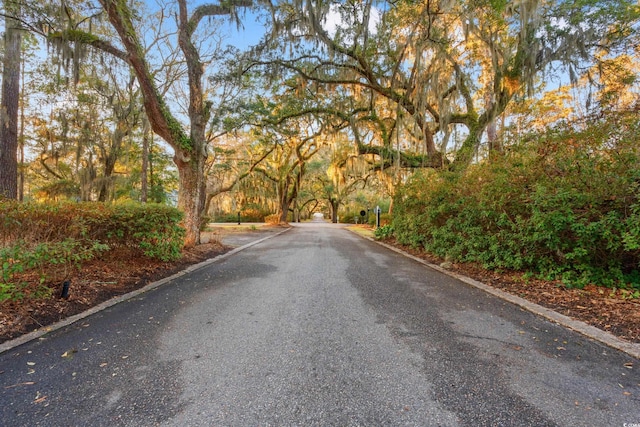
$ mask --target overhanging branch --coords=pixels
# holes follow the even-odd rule
[[[381,146],[358,144],[358,154],[363,155],[375,155],[381,158],[381,166],[390,167],[394,165],[398,165],[402,168],[409,169],[428,168],[441,169],[449,163],[447,159],[438,152],[432,155],[426,154],[411,154]]]

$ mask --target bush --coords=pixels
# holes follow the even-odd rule
[[[264,219],[267,224],[269,224],[276,225],[280,223],[280,219],[281,215],[276,213],[277,214],[272,214],[265,217]]]
[[[241,222],[265,222],[265,217],[269,215],[269,214],[257,209],[252,208],[248,208],[241,211]],[[228,213],[224,214],[216,215],[215,220],[216,222],[227,223],[237,223],[238,219],[238,212],[234,213]]]
[[[348,224],[355,224],[356,222],[359,224],[363,223],[366,219],[366,217],[362,217],[359,210],[346,210],[339,213],[339,223]]]
[[[144,205],[136,204],[106,205],[98,203],[72,203],[52,204],[22,203],[3,201],[0,206],[0,263],[2,270],[0,285],[0,301],[8,299],[21,299],[24,286],[20,278],[29,273],[36,274],[41,285],[66,278],[71,270],[80,267],[82,262],[92,259],[100,253],[119,247],[127,248],[133,256],[142,255],[166,261],[180,258],[185,231],[179,225],[183,214],[174,208],[160,205]]]
[[[525,270],[550,279],[560,278],[566,285],[580,287],[590,283],[614,287],[640,287],[640,212],[637,183],[640,179],[640,152],[636,143],[640,134],[639,120],[633,116],[613,116],[578,131],[575,125],[532,136],[523,145],[513,147],[503,156],[497,157],[490,162],[471,166],[464,175],[429,171],[415,175],[396,195],[393,224],[394,234],[401,243],[423,248],[437,255],[465,262],[479,262],[487,268]]]
[[[374,236],[378,239],[384,240],[387,239],[391,238],[393,235],[393,228],[390,224],[386,224],[374,230]]]
[[[44,282],[60,281],[67,277],[71,269],[80,267],[82,262],[94,258],[98,253],[110,249],[107,245],[96,242],[89,246],[83,245],[72,237],[59,242],[44,242],[33,245],[21,240],[17,241],[13,245],[0,249],[0,260],[2,264],[2,280],[0,284],[0,301],[22,299],[24,295],[21,290],[27,284],[16,279],[21,274],[33,269],[38,272],[39,283],[42,296],[48,295]]]
[[[163,205],[145,204],[124,204],[114,206],[112,214],[106,223],[110,228],[103,230],[106,241],[116,245],[120,245],[141,250],[145,256],[166,261],[174,260],[180,258],[184,240],[185,231],[179,224],[183,217],[182,212],[172,207]]]

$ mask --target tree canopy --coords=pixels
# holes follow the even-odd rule
[[[462,175],[473,165],[503,155],[529,130],[543,130],[572,118],[586,117],[600,111],[637,109],[638,45],[638,4],[630,0],[517,0],[347,1],[343,2],[299,1],[256,2],[239,0],[192,5],[183,0],[156,5],[126,0],[67,1],[25,3],[19,14],[6,5],[7,29],[13,21],[48,47],[49,57],[23,63],[24,91],[31,91],[45,109],[23,103],[23,138],[29,159],[18,166],[16,145],[3,136],[1,158],[8,153],[19,169],[27,171],[29,196],[109,201],[124,197],[147,200],[148,188],[155,189],[155,201],[171,201],[177,188],[177,204],[185,213],[186,245],[198,243],[200,229],[214,206],[255,205],[285,221],[302,206],[313,206],[334,213],[367,187],[390,199],[416,171],[427,169]],[[241,49],[223,35],[254,28],[256,23],[265,27],[258,44]],[[5,73],[14,65],[8,40],[5,45]],[[215,202],[215,198],[233,198],[233,204]],[[23,52],[39,49],[23,44]]]

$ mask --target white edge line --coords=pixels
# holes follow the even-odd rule
[[[417,257],[408,253],[403,250],[350,230],[355,234],[361,237],[414,260],[432,269],[445,274],[511,303],[555,323],[579,333],[591,339],[623,352],[640,360],[640,345],[626,341],[610,333],[588,324],[534,303],[525,299],[495,288],[463,275],[448,270]]]
[[[290,230],[291,226],[277,233],[249,243],[231,250],[215,257],[190,266],[172,275],[151,283],[141,288],[105,301],[89,309],[48,326],[43,327],[14,339],[0,344],[0,354],[9,351],[14,348],[27,343],[33,340],[40,339],[45,335],[60,329],[115,305],[129,300],[134,298],[141,294],[148,292],[182,276],[223,260],[235,254],[264,241],[270,239]]]

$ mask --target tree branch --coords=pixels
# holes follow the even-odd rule
[[[69,30],[52,32],[45,35],[49,41],[67,41],[91,46],[96,49],[114,56],[124,61],[128,61],[128,57],[127,53],[117,48],[107,41],[101,39],[93,34],[79,30],[73,30]]]
[[[195,30],[204,17],[211,16],[228,15],[232,13],[235,7],[249,7],[253,6],[253,0],[229,0],[231,1],[226,1],[222,4],[206,4],[196,7],[188,23],[188,28],[190,32],[190,36]]]

